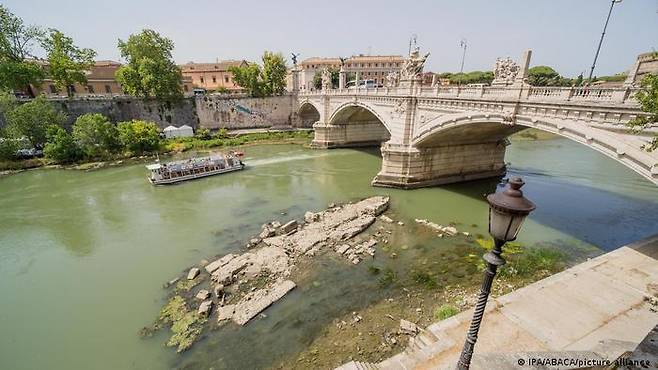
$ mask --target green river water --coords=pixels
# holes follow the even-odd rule
[[[322,210],[331,202],[345,202],[376,194],[390,194],[392,216],[406,222],[409,231],[391,241],[392,246],[406,246],[399,259],[381,262],[399,269],[459,248],[451,239],[438,239],[419,232],[412,219],[422,217],[441,224],[457,223],[459,230],[486,234],[487,206],[482,196],[496,189],[497,179],[409,191],[370,187],[370,181],[381,167],[378,150],[310,150],[298,145],[266,145],[246,147],[248,170],[167,187],[154,187],[147,182],[144,165],[129,165],[90,172],[43,169],[0,178],[0,369],[157,369],[180,368],[249,369],[266,368],[300,352],[333,318],[363,307],[381,298],[376,279],[368,274],[366,262],[356,266],[328,257],[320,258],[312,277],[264,313],[268,314],[241,328],[232,325],[205,333],[201,341],[181,356],[165,346],[166,330],[144,340],[137,335],[139,328],[151,324],[167,296],[161,285],[203,259],[243,249],[247,240],[267,221],[301,218],[306,210]],[[538,141],[515,141],[508,149],[506,160],[511,163],[509,174],[524,176],[526,195],[539,206],[522,230],[519,240],[523,244],[564,249],[575,262],[658,232],[658,188],[615,161],[563,138]],[[457,265],[450,275],[455,279],[475,274],[475,270]]]

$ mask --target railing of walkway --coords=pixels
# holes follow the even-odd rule
[[[431,87],[427,86],[410,88],[404,87],[349,88],[312,91],[300,91],[299,96],[325,95],[355,96],[405,96],[455,98],[510,100],[560,101],[620,103],[635,102],[633,97],[638,88],[561,87],[536,87],[526,85],[522,87],[514,86],[443,86]]]

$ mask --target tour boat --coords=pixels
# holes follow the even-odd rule
[[[214,154],[210,156],[170,162],[162,164],[158,163],[147,165],[146,168],[152,172],[147,178],[152,184],[157,185],[171,184],[194,179],[240,170],[244,169],[244,165],[240,159],[241,155],[237,155],[234,151],[227,154]]]

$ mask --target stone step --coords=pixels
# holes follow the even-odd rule
[[[379,367],[375,364],[364,362],[354,361],[352,361],[338,367],[334,369],[337,370],[379,370]]]

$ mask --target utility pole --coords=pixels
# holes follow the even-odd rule
[[[604,26],[600,40],[597,48],[592,66],[589,74],[588,83],[591,83],[592,78],[595,67],[604,38],[605,34],[611,15],[613,9],[615,4],[619,3],[623,0],[612,0],[611,3],[610,7]]]
[[[467,47],[467,41],[466,39],[462,39],[460,42],[460,47],[463,48],[462,60],[461,61],[460,73],[463,73],[464,64],[465,60],[465,55]]]

